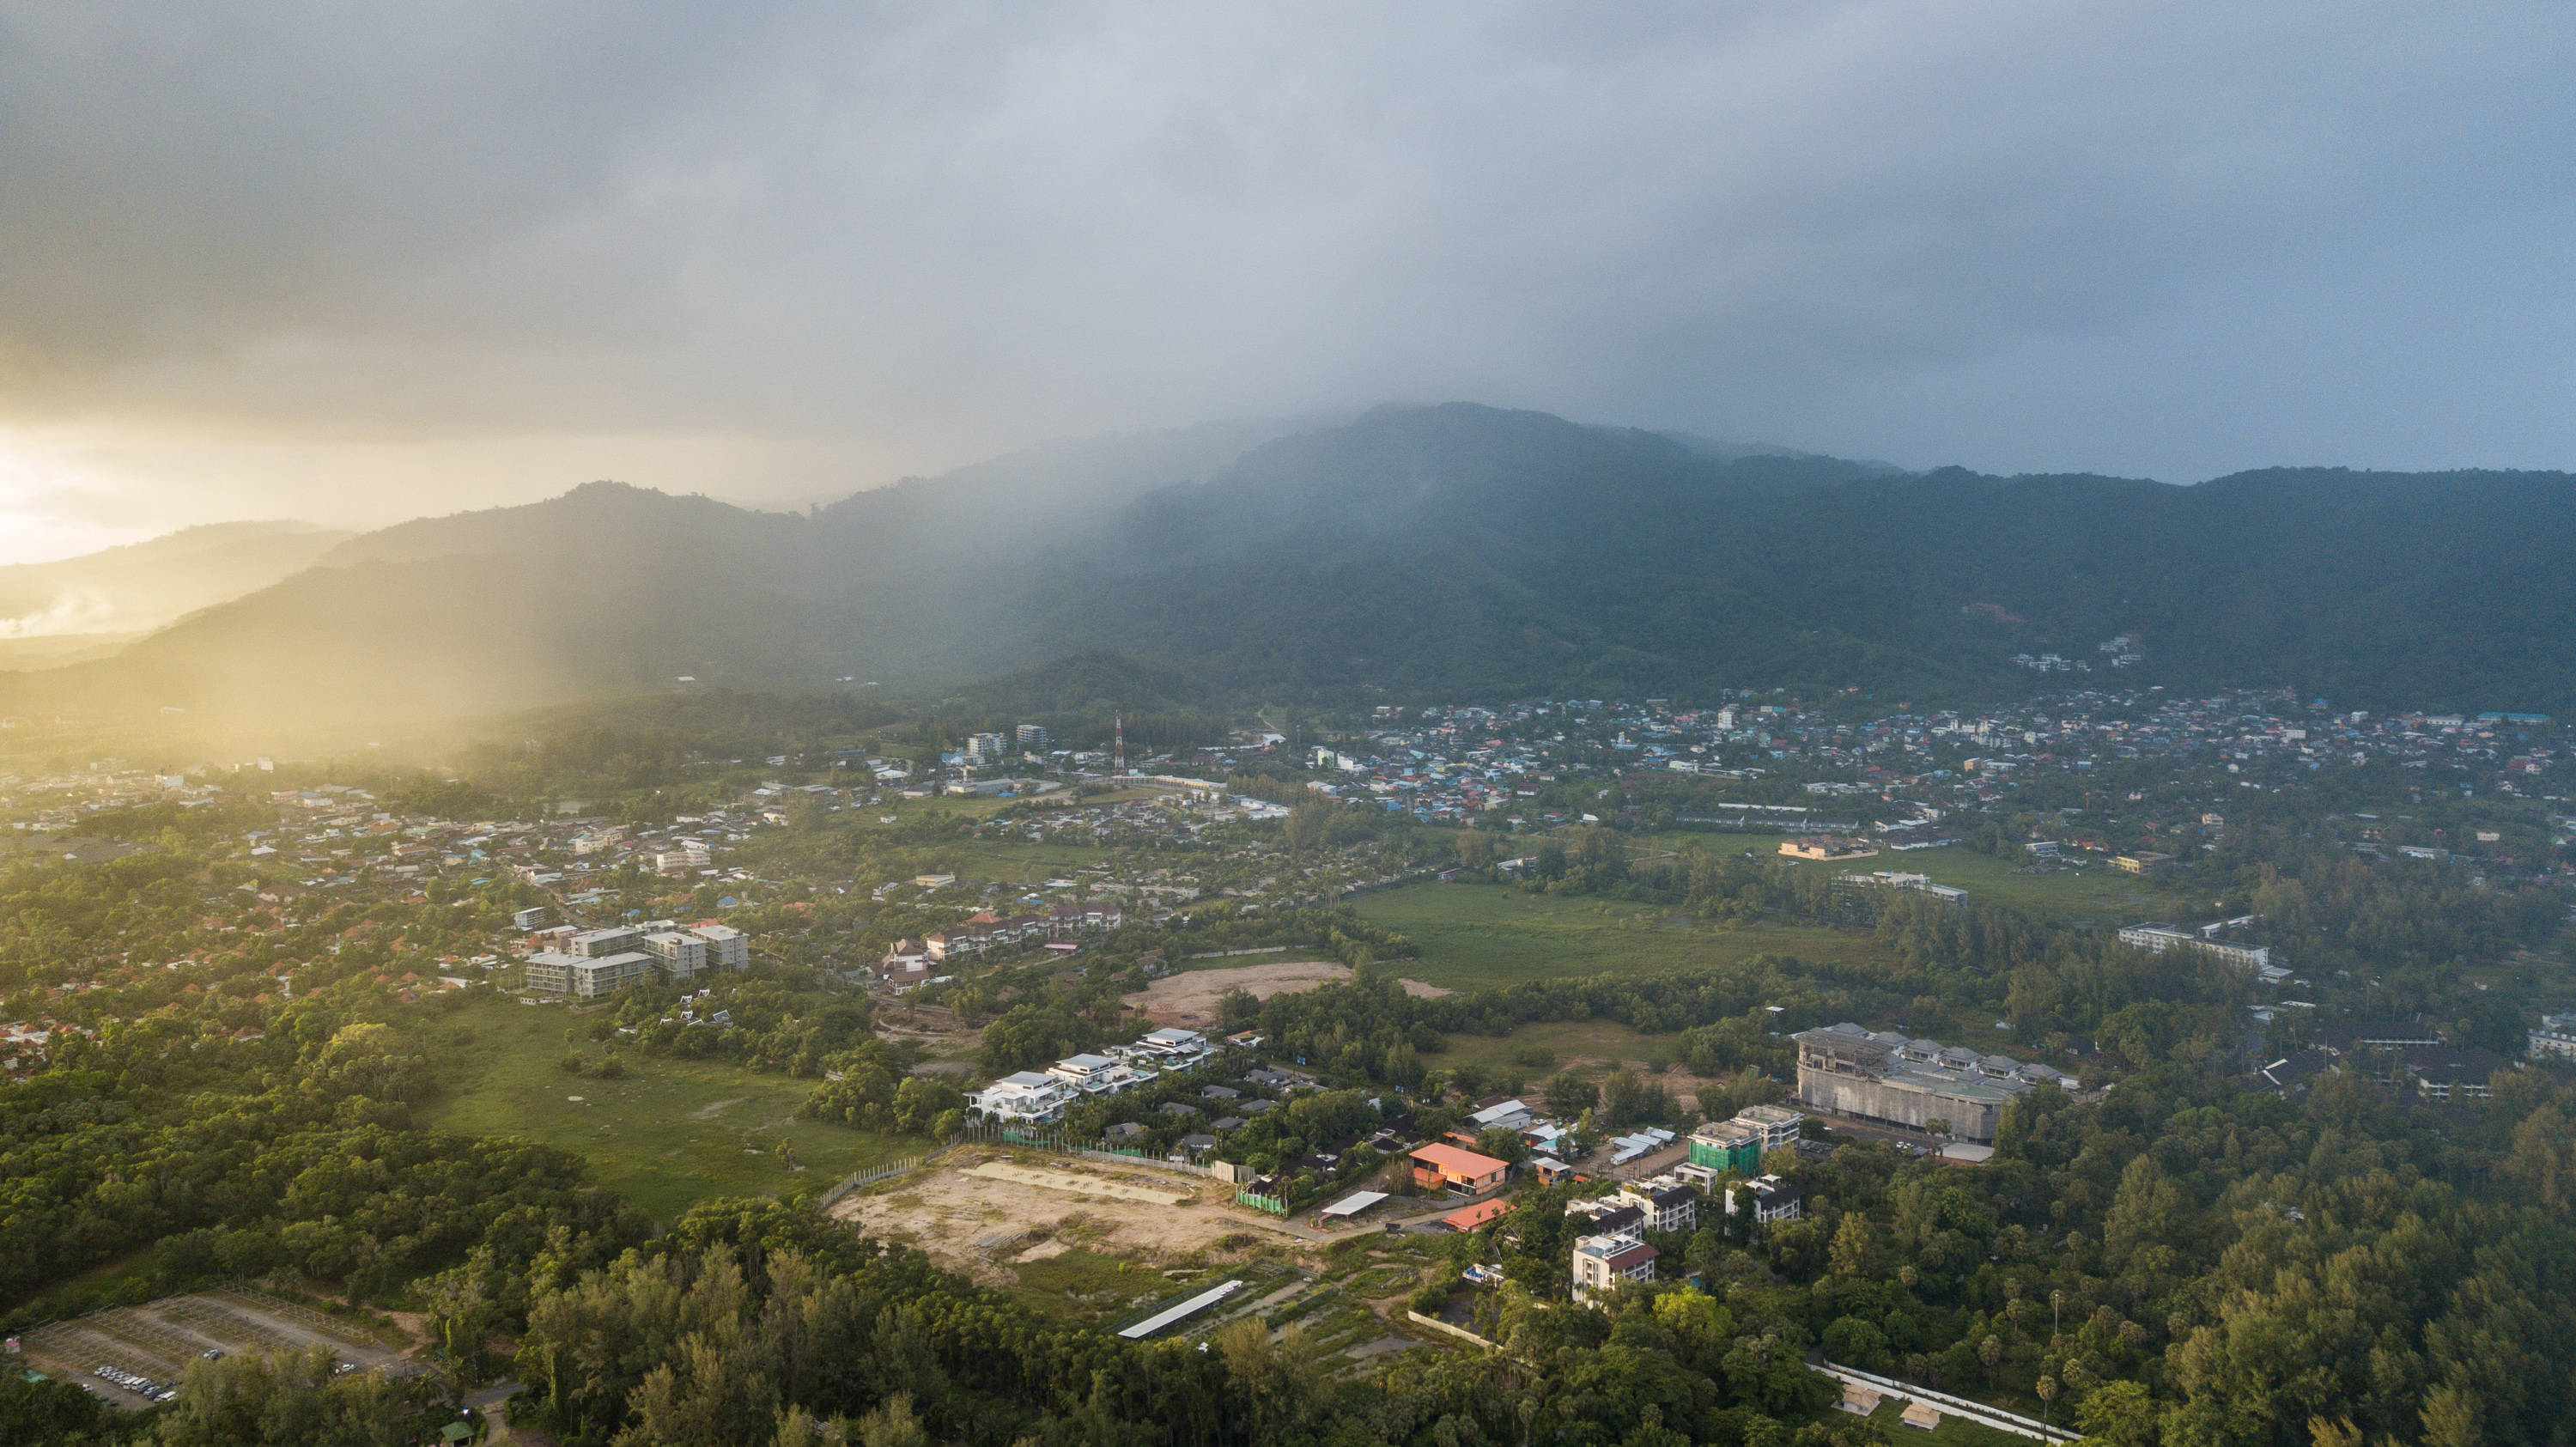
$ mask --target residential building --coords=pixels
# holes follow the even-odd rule
[[[1006,746],[1002,734],[989,732],[972,734],[967,741],[966,755],[969,763],[980,766],[1001,762],[1006,756]]]
[[[2543,1015],[2539,1025],[2529,1030],[2526,1054],[2531,1059],[2552,1059],[2576,1061],[2576,1013]]]
[[[2416,1047],[2399,1051],[2396,1079],[2412,1082],[2424,1097],[2435,1100],[2488,1099],[2491,1093],[2490,1079],[2507,1065],[2500,1057],[2482,1049],[2456,1049],[2446,1046]]]
[[[2216,939],[2205,934],[2184,930],[2167,923],[2147,923],[2124,927],[2118,931],[2118,939],[2125,944],[2159,954],[2178,947],[2195,950],[2218,959],[2260,973],[2271,969],[2268,947],[2249,946]]]
[[[690,932],[706,942],[707,950],[706,969],[724,971],[743,971],[749,966],[747,936],[732,927],[710,921],[701,921],[690,927]]]
[[[1763,1148],[1763,1133],[1757,1127],[1738,1118],[1706,1123],[1695,1129],[1690,1139],[1688,1163],[1719,1173],[1749,1176],[1757,1172]]]
[[[1739,1200],[1757,1223],[1768,1224],[1776,1221],[1797,1219],[1802,1213],[1802,1194],[1798,1188],[1777,1175],[1766,1175],[1743,1183],[1727,1194],[1725,1209],[1729,1216],[1740,1214]]]
[[[513,927],[524,932],[536,930],[544,926],[548,915],[548,908],[541,905],[515,911],[512,916]]]
[[[1823,834],[1782,842],[1778,852],[1784,856],[1809,860],[1833,860],[1875,856],[1879,851],[1866,841],[1846,836]]]
[[[572,935],[566,943],[567,953],[587,958],[597,958],[630,951],[640,948],[643,936],[641,929],[622,927],[584,931]]]
[[[1130,1059],[1142,1063],[1150,1063],[1164,1069],[1183,1069],[1203,1062],[1212,1054],[1206,1036],[1198,1032],[1175,1027],[1163,1027],[1150,1032],[1125,1049]]]
[[[1762,1131],[1762,1150],[1793,1147],[1802,1136],[1805,1113],[1784,1106],[1773,1104],[1759,1104],[1746,1107],[1737,1113],[1735,1120],[1752,1126]]]
[[[1509,1168],[1507,1163],[1479,1153],[1441,1144],[1430,1144],[1416,1148],[1411,1154],[1417,1184],[1427,1187],[1441,1187],[1476,1194],[1501,1187]]]
[[[1132,1068],[1123,1062],[1108,1056],[1084,1053],[1061,1060],[1048,1067],[1046,1073],[1083,1094],[1097,1094],[1113,1092],[1137,1082],[1140,1078]]]
[[[694,934],[671,930],[648,933],[643,940],[644,950],[659,961],[666,976],[673,981],[692,980],[707,967],[708,943]]]
[[[1025,722],[1016,727],[1016,742],[1023,752],[1043,752],[1048,746],[1048,731],[1041,725]]]
[[[2141,851],[2136,853],[2116,856],[2113,861],[2114,868],[2135,875],[2146,875],[2159,872],[2175,862],[2176,856],[2165,853]]]
[[[1624,1204],[1635,1206],[1643,1213],[1643,1226],[1659,1231],[1689,1231],[1696,1225],[1697,1192],[1680,1178],[1667,1175],[1629,1184],[1614,1198]]]
[[[1007,1075],[968,1095],[969,1104],[989,1119],[1050,1123],[1059,1119],[1078,1092],[1051,1074],[1023,1071]]]
[[[1838,892],[1849,894],[1904,892],[1924,895],[1946,904],[1962,904],[1968,899],[1965,889],[1937,884],[1923,874],[1893,871],[1876,871],[1869,873],[1846,873],[1835,876],[1832,887]]]
[[[1629,1235],[1599,1235],[1579,1238],[1573,1249],[1571,1263],[1573,1300],[1587,1304],[1595,1294],[1606,1291],[1623,1282],[1648,1282],[1654,1279],[1657,1249]]]
[[[2073,1079],[2046,1065],[1987,1055],[1887,1032],[1873,1034],[1857,1024],[1847,1022],[1794,1035],[1799,1048],[1799,1101],[1812,1109],[1932,1131],[1982,1143],[1992,1143],[2009,1100],[2038,1084],[2069,1088]]]
[[[648,981],[652,976],[654,957],[638,950],[596,957],[542,950],[529,958],[526,968],[527,987],[533,991],[575,998],[597,998]]]

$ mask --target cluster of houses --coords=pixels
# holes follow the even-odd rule
[[[1799,1188],[1775,1174],[1757,1174],[1762,1151],[1795,1144],[1805,1117],[1793,1108],[1751,1106],[1730,1120],[1706,1123],[1692,1133],[1688,1158],[1663,1174],[1625,1184],[1611,1196],[1569,1203],[1567,1214],[1585,1218],[1587,1230],[1574,1244],[1570,1261],[1572,1296],[1579,1303],[1624,1281],[1652,1281],[1659,1253],[1644,1237],[1647,1232],[1682,1232],[1695,1229],[1702,1199],[1721,1201],[1726,1215],[1748,1214],[1753,1221],[1765,1224],[1799,1218],[1804,1208]]]
[[[1118,929],[1124,923],[1124,912],[1116,901],[1066,905],[1046,912],[1000,916],[986,910],[951,930],[932,933],[921,939],[900,939],[879,963],[878,977],[900,988],[925,983],[937,966],[965,957],[1036,945],[1053,945],[1070,953],[1073,940]]]
[[[1210,1060],[1215,1050],[1203,1034],[1174,1026],[1154,1030],[1132,1044],[1111,1047],[1107,1054],[1080,1053],[1058,1061],[1042,1070],[1013,1072],[968,1095],[969,1105],[988,1121],[1026,1123],[1058,1122],[1072,1104],[1086,1097],[1113,1094],[1150,1082],[1171,1071],[1189,1069]],[[1256,1102],[1264,1110],[1270,1101]]]

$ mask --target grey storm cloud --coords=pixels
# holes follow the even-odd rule
[[[2560,465],[2576,459],[2576,308],[2563,281],[2576,254],[2576,14],[2557,4],[1891,3],[1556,5],[61,5],[0,3],[0,421],[30,427],[103,417],[287,439],[688,433],[870,441],[871,456],[954,461],[1048,435],[1385,400],[1461,397],[1931,463],[2193,475],[2274,462]]]

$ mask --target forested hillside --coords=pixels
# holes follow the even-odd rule
[[[1968,701],[2093,681],[2194,689],[2286,685],[2345,704],[2553,711],[2576,701],[2576,661],[2559,642],[2576,622],[2576,481],[2563,474],[2258,472],[2187,487],[2089,476],[1997,478],[1951,469],[1918,475],[1457,404],[1397,409],[1268,441],[1251,425],[1018,458],[789,515],[597,483],[542,504],[410,523],[341,544],[315,569],[182,622],[111,659],[0,679],[0,705],[301,711],[308,716],[448,715],[696,682],[815,687],[875,680],[923,693],[1097,649],[1141,660],[1158,696],[1282,698],[1381,688],[1393,696],[1694,693],[1753,685]],[[2042,674],[2015,659],[2061,654],[2066,670]]]

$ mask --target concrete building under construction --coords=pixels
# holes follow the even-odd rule
[[[1989,1055],[1890,1032],[1873,1033],[1856,1024],[1847,1022],[1797,1034],[1799,1101],[1804,1106],[1824,1113],[1930,1130],[1968,1141],[1992,1143],[2005,1107],[2018,1095],[2040,1084],[2072,1090],[2074,1079],[2048,1066]]]

